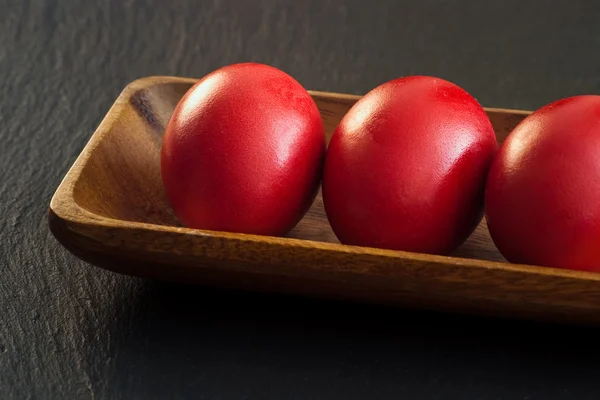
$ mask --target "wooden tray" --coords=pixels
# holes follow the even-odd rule
[[[126,274],[265,291],[281,292],[366,302],[524,318],[590,322],[600,321],[600,274],[588,273],[506,263],[491,241],[484,220],[465,244],[451,257],[447,257],[342,245],[338,243],[327,222],[320,195],[305,219],[285,238],[194,230],[181,227],[168,206],[160,178],[160,149],[163,130],[177,102],[196,80],[172,77],[152,77],[135,81],[126,87],[58,188],[50,204],[49,223],[52,232],[65,247],[83,260],[106,269]],[[333,93],[311,92],[322,114],[329,137],[344,114],[361,97]],[[529,112],[486,108],[500,142]]]

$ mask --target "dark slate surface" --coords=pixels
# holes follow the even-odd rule
[[[273,64],[292,74],[308,88],[361,94],[388,79],[407,74],[434,74],[462,85],[487,106],[533,109],[560,97],[600,91],[600,11],[594,1],[494,1],[427,1],[354,1],[265,1],[0,0],[0,307],[0,396],[5,399],[142,399],[165,398],[236,399],[600,399],[598,330],[517,322],[507,322],[187,287],[146,281],[105,272],[79,261],[60,247],[47,230],[46,211],[52,193],[122,88],[136,77],[164,74],[200,77],[216,67],[233,62],[253,60]]]

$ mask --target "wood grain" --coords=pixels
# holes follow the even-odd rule
[[[484,221],[452,257],[447,257],[340,245],[327,222],[320,195],[305,218],[284,238],[194,230],[181,227],[168,206],[160,179],[159,151],[164,127],[177,102],[195,80],[171,77],[152,77],[133,82],[122,93],[64,179],[52,199],[49,212],[50,228],[59,241],[74,254],[95,265],[121,273],[173,280],[194,281],[225,286],[418,307],[526,318],[595,322],[600,322],[600,274],[506,263],[491,241]],[[333,93],[311,92],[321,112],[329,139],[342,116],[361,97]],[[529,112],[486,108],[500,143]]]

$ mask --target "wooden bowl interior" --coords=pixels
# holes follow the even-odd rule
[[[110,131],[105,133],[90,156],[74,186],[73,199],[82,208],[94,214],[113,219],[169,226],[180,226],[169,205],[163,189],[160,171],[160,148],[164,129],[177,103],[191,86],[192,82],[167,82],[157,84],[137,90],[127,99],[128,103],[117,116]],[[325,214],[320,192],[312,207],[305,217],[287,236],[315,241],[338,242],[329,225]],[[328,141],[342,117],[357,100],[359,96],[336,95],[317,92],[311,92],[322,114]],[[456,256],[497,261],[505,261],[491,241],[484,218],[471,237],[455,252]],[[525,117],[527,113],[511,112],[504,110],[486,109],[494,127],[500,144],[516,125]]]

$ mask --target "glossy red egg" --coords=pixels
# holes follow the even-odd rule
[[[323,195],[327,216],[334,232],[341,242],[347,244],[434,254],[448,254],[466,240],[483,216],[483,200],[486,173],[497,149],[497,142],[492,125],[484,110],[474,98],[459,86],[439,78],[424,76],[412,76],[389,81],[369,92],[353,106],[338,126],[330,142],[326,157],[323,180]]]
[[[323,123],[319,111],[309,93],[292,77],[280,70],[270,66],[254,63],[243,63],[223,67],[204,77],[189,90],[177,106],[167,126],[163,140],[161,162],[163,184],[169,201],[176,215],[185,226],[202,229],[266,235],[282,235],[294,227],[310,207],[318,189],[325,150],[325,139]]]
[[[582,270],[600,271],[600,96],[572,96],[549,104],[526,117],[510,134],[502,145],[490,170],[486,192],[486,218],[491,236],[499,250],[509,262]]]

